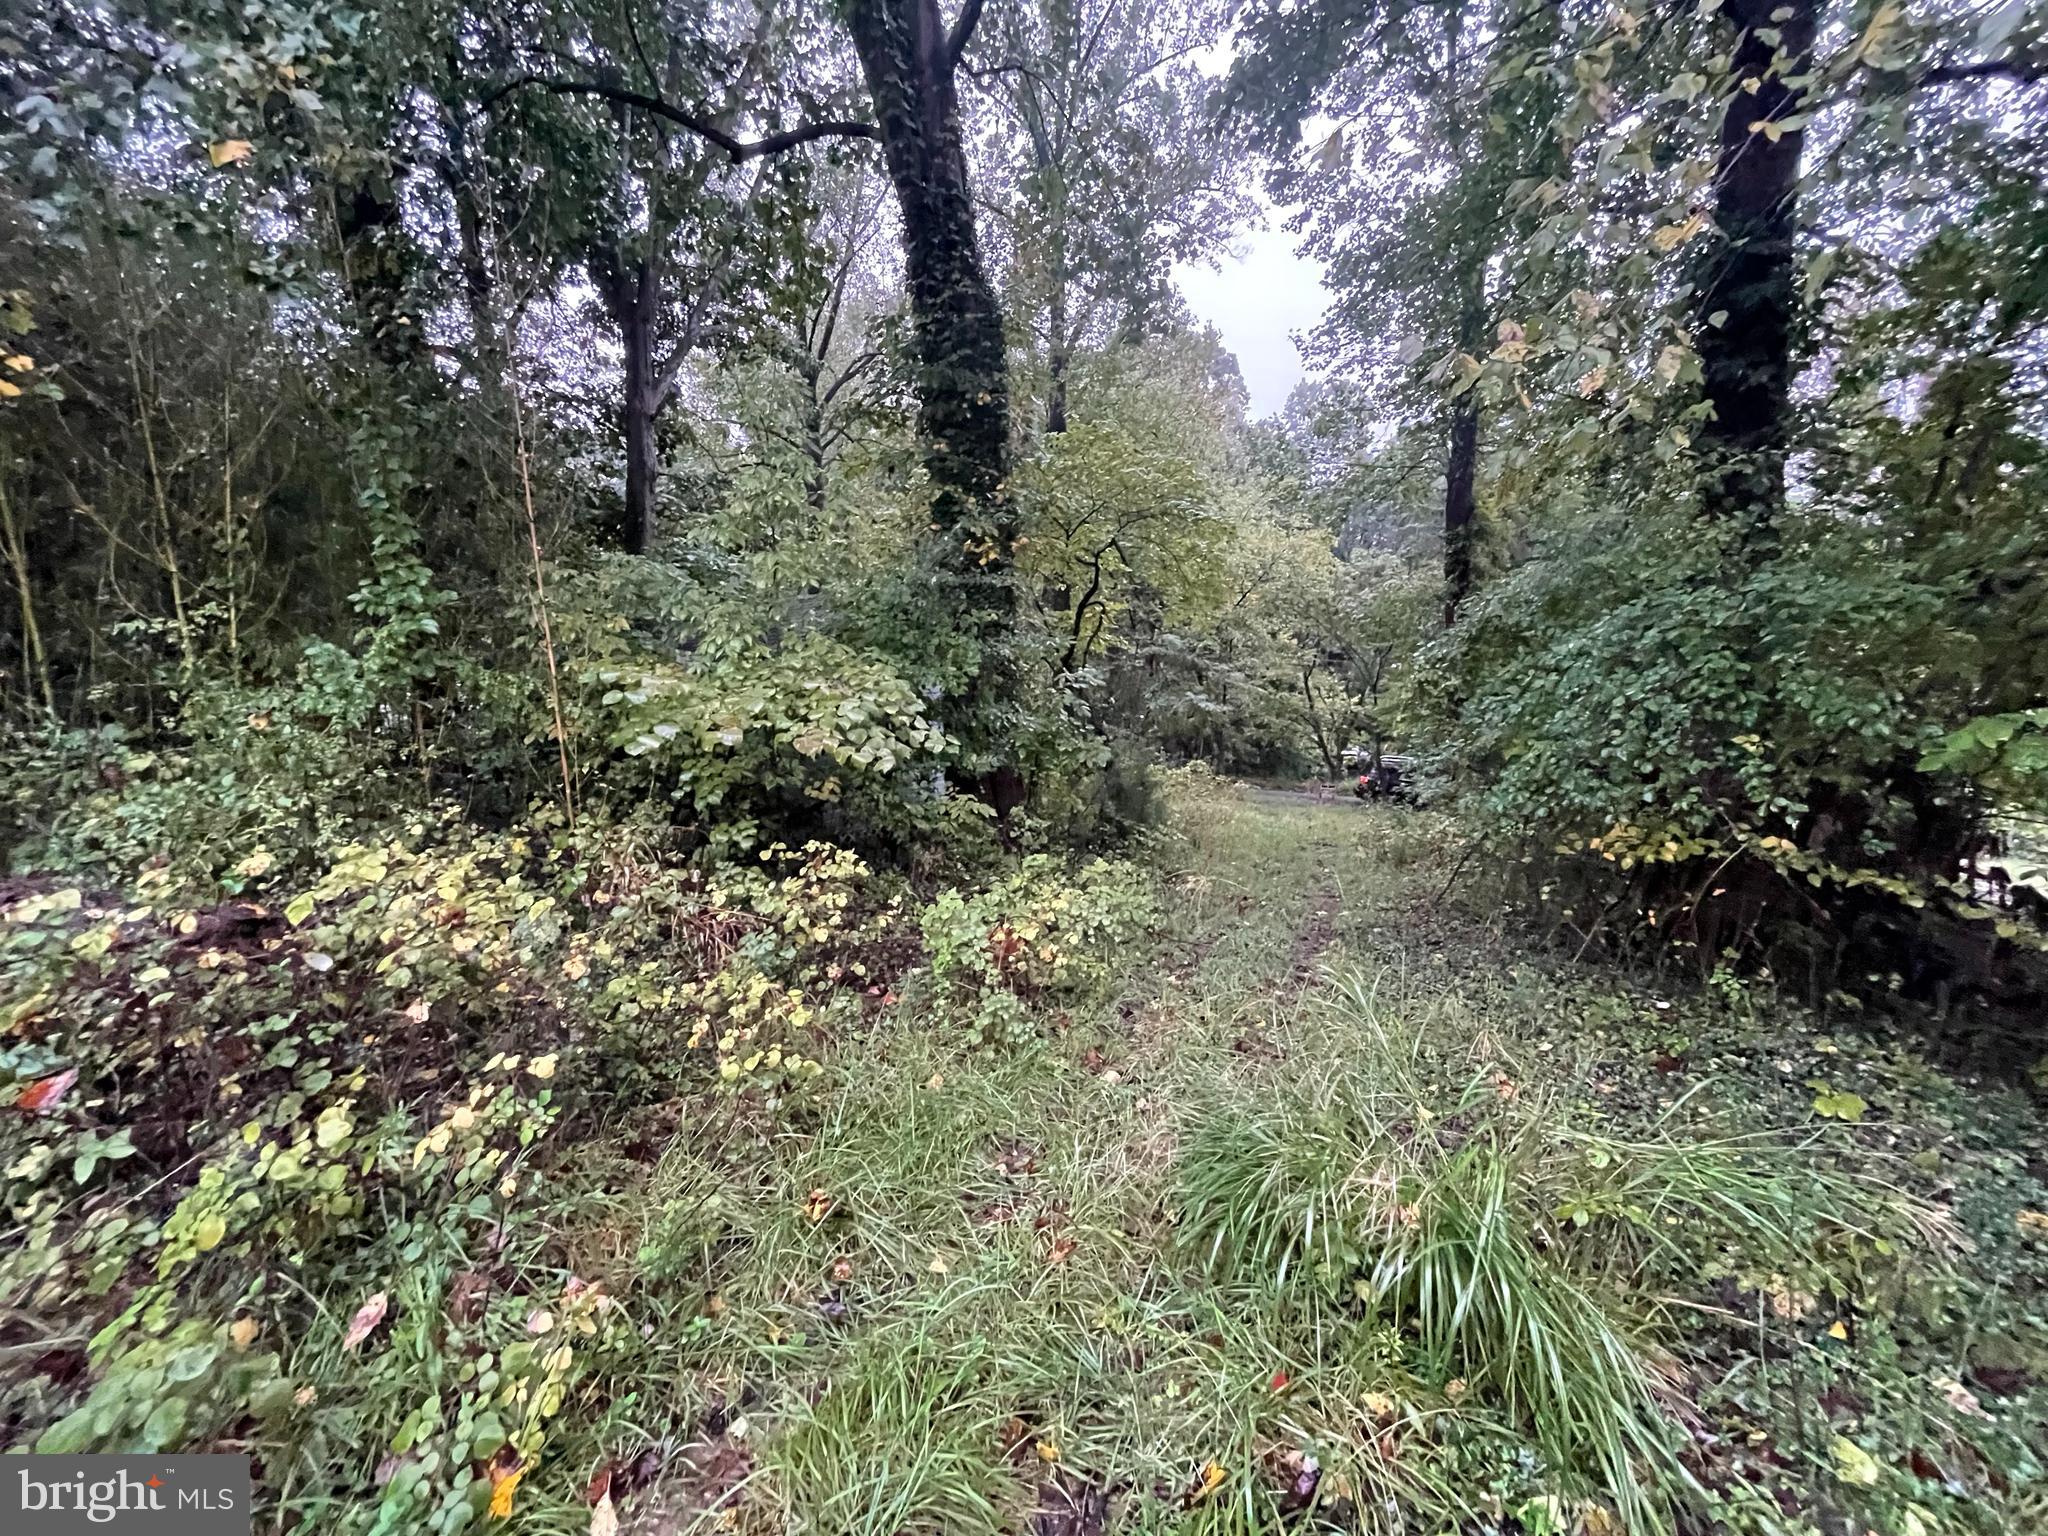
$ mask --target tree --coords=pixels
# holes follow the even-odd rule
[[[1221,242],[1245,211],[1223,144],[1208,123],[1212,85],[1190,59],[1220,25],[1220,15],[1206,4],[1147,5],[1125,0],[1034,0],[1004,6],[965,68],[995,108],[991,159],[1009,251],[1008,296],[1013,316],[1040,356],[1045,433],[1064,431],[1069,415],[1069,374],[1080,349],[1136,340],[1173,322],[1176,301],[1168,275],[1173,262],[1200,259]]]
[[[744,137],[748,128],[816,107],[819,94],[791,72],[789,60],[817,51],[819,22],[805,7],[745,6],[729,11],[676,0],[645,18],[658,51],[650,54],[635,10],[583,12],[571,3],[548,16],[548,34],[537,40],[508,35],[499,42],[506,75],[488,96],[501,113],[525,112],[536,93],[568,101],[572,108],[555,116],[557,145],[580,142],[579,154],[607,166],[609,183],[590,188],[579,218],[582,257],[621,349],[619,421],[624,487],[617,537],[628,552],[645,553],[656,535],[660,462],[658,430],[688,358],[741,323],[735,309],[763,299],[786,277],[778,233],[800,219],[804,178],[790,152],[820,140],[870,137],[867,124],[828,115],[829,105],[799,128]],[[561,72],[562,57],[605,60],[588,78]]]
[[[934,493],[934,521],[958,545],[950,563],[958,573],[1007,563],[1014,527],[1004,496],[1009,464],[1008,386],[1001,309],[981,259],[960,122],[957,77],[961,57],[981,16],[981,0],[969,0],[950,29],[932,0],[853,0],[845,13],[872,99],[886,166],[901,214],[908,290],[915,322],[921,403],[920,430]],[[976,600],[997,620],[1005,603],[994,583],[980,583]]]
[[[1712,518],[1745,518],[1755,529],[1770,530],[1783,506],[1795,330],[1799,305],[1798,186],[1806,118],[1803,106],[1821,8],[1818,0],[1734,0],[1719,11],[1736,33],[1731,66],[1736,85],[1722,114],[1713,190],[1715,235],[1697,287],[1694,328],[1705,397],[1711,409],[1698,438],[1704,475],[1703,508]]]
[[[948,717],[970,736],[982,736],[977,700],[1001,689],[1002,653],[1015,610],[1007,574],[1016,528],[1006,495],[1009,466],[1008,385],[1001,310],[980,255],[960,123],[956,73],[981,13],[980,0],[970,0],[950,28],[932,0],[855,0],[843,13],[873,109],[872,122],[827,115],[743,139],[727,116],[603,79],[531,71],[505,82],[500,95],[524,88],[595,98],[689,131],[735,163],[781,155],[824,138],[878,138],[899,206],[918,372],[920,434],[936,535],[931,565],[940,609],[950,613],[967,653],[957,664],[967,682],[953,693]],[[1014,806],[1022,788],[1006,764],[995,797]],[[662,372],[640,356],[641,397],[661,387]]]
[[[1314,6],[1257,8],[1247,23],[1248,46],[1232,69],[1231,108],[1273,160],[1268,183],[1277,199],[1301,205],[1306,248],[1324,259],[1334,299],[1314,339],[1318,361],[1333,371],[1369,378],[1399,411],[1426,413],[1441,434],[1443,615],[1448,626],[1474,585],[1484,395],[1475,386],[1509,301],[1499,264],[1518,219],[1513,184],[1555,165],[1557,91],[1546,79],[1502,67],[1555,34],[1558,7],[1518,7],[1483,0],[1322,0]],[[1335,124],[1306,161],[1295,152],[1300,127],[1312,117]],[[1425,380],[1416,364],[1435,363]]]

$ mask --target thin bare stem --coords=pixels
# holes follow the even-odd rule
[[[573,829],[576,819],[573,789],[555,649],[545,588],[543,555],[539,536],[531,484],[529,452],[524,426],[523,407],[515,369],[507,368],[506,376],[513,417],[516,461],[519,473],[531,556],[538,617],[549,684],[549,694],[559,761],[567,823]]]
[[[15,516],[4,472],[4,462],[0,462],[0,535],[15,582],[26,648],[36,671],[47,713],[54,721],[56,712],[51,674],[36,614],[22,528]]]

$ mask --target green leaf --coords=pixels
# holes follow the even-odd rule
[[[218,1345],[202,1344],[189,1347],[172,1356],[166,1367],[166,1376],[170,1381],[181,1383],[198,1379],[212,1367],[219,1354]]]
[[[161,1451],[179,1444],[183,1440],[189,1409],[184,1398],[169,1398],[159,1403],[150,1414],[143,1427],[140,1437],[147,1449]]]
[[[1842,1482],[1861,1487],[1875,1486],[1881,1479],[1882,1469],[1879,1463],[1867,1452],[1848,1438],[1837,1436],[1832,1443],[1832,1453],[1837,1476]]]
[[[35,1444],[35,1453],[48,1455],[75,1454],[85,1451],[95,1443],[94,1415],[89,1404],[72,1412],[45,1431]]]
[[[1831,1090],[1826,1083],[1820,1083],[1813,1104],[1814,1111],[1820,1116],[1848,1122],[1860,1122],[1868,1107],[1867,1102],[1860,1096],[1852,1092]]]

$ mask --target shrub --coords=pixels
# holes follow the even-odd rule
[[[899,909],[857,857],[826,845],[766,849],[748,868],[709,872],[676,864],[672,839],[634,827],[487,834],[447,812],[335,852],[315,882],[267,886],[260,859],[245,858],[251,895],[201,907],[153,904],[148,889],[97,891],[47,880],[15,885],[0,909],[0,1089],[23,1111],[0,1118],[0,1187],[19,1240],[0,1260],[0,1289],[58,1337],[92,1340],[75,1363],[9,1400],[9,1437],[66,1451],[201,1448],[246,1419],[259,1426],[271,1460],[316,1469],[322,1529],[454,1532],[509,1499],[547,1449],[550,1423],[589,1365],[611,1347],[616,1317],[602,1287],[562,1267],[543,1217],[571,1154],[609,1120],[692,1086],[742,1092],[768,1107],[815,1075],[823,1022],[868,1000],[870,967],[901,967],[914,939]]]
[[[1150,880],[1134,866],[1097,859],[1071,873],[1052,855],[1030,855],[1009,875],[972,897],[948,888],[921,914],[920,925],[930,953],[930,972],[943,1009],[970,1022],[986,1042],[1012,1039],[1033,1027],[1026,1005],[1048,996],[1079,997],[1107,983],[1116,953],[1147,930],[1157,915]]]
[[[294,684],[276,688],[209,687],[194,694],[172,730],[141,741],[118,725],[17,737],[8,744],[8,769],[0,784],[0,830],[16,870],[73,870],[121,880],[152,863],[176,879],[210,886],[257,846],[267,851],[266,868],[310,868],[322,848],[356,834],[417,799],[418,779],[403,777],[386,745],[335,718],[342,705],[331,695]]]

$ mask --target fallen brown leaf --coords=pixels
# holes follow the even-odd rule
[[[388,1309],[388,1296],[380,1291],[370,1296],[357,1310],[348,1328],[343,1343],[343,1348],[351,1351],[359,1347],[383,1321]]]

